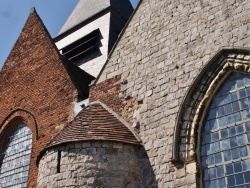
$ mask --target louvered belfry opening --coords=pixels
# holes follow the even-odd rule
[[[69,60],[73,62],[76,62],[82,59],[83,58],[88,56],[94,52],[98,50],[101,45],[101,34],[99,29],[97,29],[95,30],[76,41],[70,44],[62,49],[62,55],[63,55]]]

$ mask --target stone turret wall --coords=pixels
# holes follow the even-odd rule
[[[140,187],[141,180],[139,166],[140,168],[139,155],[137,151],[137,147],[131,145],[119,143],[114,143],[105,141],[99,142],[95,141],[91,142],[87,141],[88,142],[81,142],[66,144],[65,145],[50,149],[44,154],[39,163],[38,188],[53,187],[113,187],[111,188],[120,187]]]

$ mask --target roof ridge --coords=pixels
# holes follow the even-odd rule
[[[63,143],[88,140],[98,140],[115,141],[127,143],[134,144],[140,144],[141,140],[136,134],[130,125],[113,111],[113,110],[100,101],[96,101],[91,103],[80,111],[80,113],[67,125],[64,128],[57,136],[52,139],[50,143],[46,146],[45,151],[49,148],[59,145]],[[93,111],[91,112],[91,107],[95,108],[96,104],[102,107],[96,107],[104,110],[109,113],[107,113],[107,119],[105,116],[101,117]],[[99,130],[105,129],[105,131],[100,132],[103,134],[100,134]],[[112,116],[114,118],[109,118]],[[90,121],[87,120],[90,118]],[[91,121],[96,120],[97,121]],[[104,122],[107,121],[109,122]]]
[[[140,138],[132,127],[121,117],[115,112],[105,104],[99,100],[92,102],[88,105],[94,104],[98,104],[102,105],[104,109],[105,109],[110,113],[113,115],[127,127],[133,134],[136,138],[137,140],[141,142],[141,139]]]

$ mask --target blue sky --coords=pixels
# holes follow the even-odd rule
[[[19,35],[22,29],[29,14],[31,8],[35,7],[39,15],[43,21],[48,30],[52,37],[56,37],[60,29],[74,8],[78,1],[79,0],[27,0],[23,1],[19,0],[0,0],[0,60],[0,68],[1,68],[13,46]],[[132,6],[136,6],[139,0],[131,0]]]

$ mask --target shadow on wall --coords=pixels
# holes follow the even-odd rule
[[[139,169],[140,167],[141,181],[141,186],[139,187],[146,188],[158,188],[158,182],[156,181],[156,177],[153,170],[146,151],[145,151],[144,147],[140,147],[139,151],[140,165]]]
[[[65,57],[69,59],[70,61],[75,63],[78,66],[80,66],[94,59],[103,55],[100,49],[102,47],[103,47],[102,41],[103,37],[99,29],[92,31],[91,33],[87,35],[75,42],[71,44],[71,50],[68,46],[67,48],[69,49],[64,50],[63,49],[63,53],[65,51]],[[66,52],[66,50],[68,50],[68,52]]]
[[[79,60],[75,62],[74,63],[78,66],[80,66],[98,57],[101,57],[103,55],[100,50],[101,49],[96,49],[92,51],[94,52],[90,54]]]

